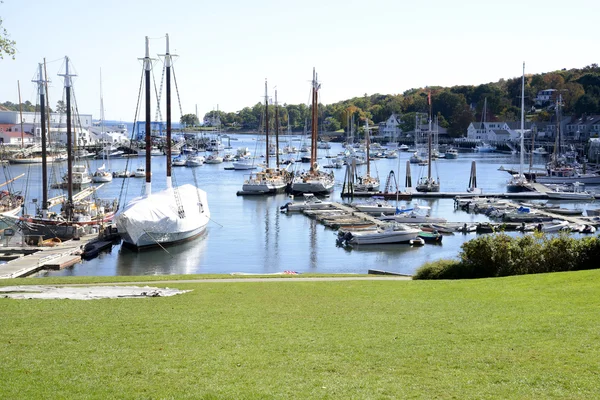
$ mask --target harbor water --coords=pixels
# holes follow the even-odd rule
[[[250,171],[227,170],[231,163],[207,164],[195,168],[181,167],[173,168],[174,184],[193,183],[207,192],[212,219],[205,234],[192,241],[169,247],[136,252],[118,245],[94,259],[82,262],[64,270],[40,272],[37,276],[110,276],[121,275],[247,273],[266,274],[292,270],[301,273],[366,273],[371,268],[411,275],[424,262],[457,257],[463,243],[475,237],[474,233],[445,235],[442,244],[413,247],[409,245],[375,245],[352,247],[340,247],[336,245],[337,232],[300,213],[282,213],[279,208],[291,200],[286,194],[271,196],[236,196]],[[491,153],[461,152],[457,159],[433,161],[431,174],[441,179],[441,191],[465,192],[468,185],[472,161],[476,161],[478,186],[485,194],[506,192],[506,183],[510,177],[506,172],[498,170],[500,166],[518,169],[519,155]],[[411,201],[399,201],[397,205],[409,207],[415,204],[432,207],[429,214],[445,218],[449,221],[466,223],[489,221],[486,216],[455,209],[453,199],[425,200],[416,198]],[[28,174],[14,183],[14,190],[27,191],[27,211],[34,212],[33,199],[41,199],[40,164],[10,165],[10,175]],[[105,184],[97,192],[100,198],[121,198],[121,204],[142,193],[144,178],[114,178],[112,182]],[[399,152],[399,159],[381,159],[371,162],[371,175],[378,175],[383,187],[389,172],[393,170],[403,191],[409,152]],[[249,135],[231,135],[230,143],[234,154],[238,147],[248,147],[252,154],[264,153],[265,143]],[[157,156],[152,159],[152,187],[154,191],[165,187],[166,156]],[[126,159],[113,159],[105,166],[114,172],[127,168],[131,172],[146,162],[143,157]],[[346,167],[332,170],[336,178],[336,187],[329,200],[351,203],[340,196]],[[330,150],[319,149],[319,165],[326,165],[329,161],[327,156],[333,156],[342,151],[342,144],[332,142]],[[427,168],[411,164],[413,182],[427,172]],[[298,136],[294,141],[287,137],[280,142],[300,148],[302,144]],[[88,160],[90,173],[107,161]],[[560,203],[564,207],[590,207],[590,203]],[[535,156],[534,167],[542,167],[547,160],[541,156]],[[298,161],[291,168],[297,170],[308,169],[309,164]],[[66,166],[63,162],[51,175],[59,178]],[[264,158],[258,158],[256,164],[264,162]],[[270,157],[270,162],[273,166],[276,158]],[[353,202],[365,202],[364,198]],[[363,171],[367,166],[358,167]]]

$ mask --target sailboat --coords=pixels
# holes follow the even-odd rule
[[[145,194],[130,201],[116,218],[117,228],[125,244],[138,249],[147,247],[168,245],[192,239],[199,236],[205,231],[210,219],[210,214],[206,192],[190,184],[179,186],[173,186],[171,175],[172,160],[171,153],[171,79],[172,57],[169,51],[169,38],[167,34],[166,39],[166,52],[164,56],[166,67],[166,144],[166,189],[153,193],[151,189],[151,110],[150,97],[151,89],[150,80],[152,63],[149,54],[148,36],[145,42],[144,72],[145,76],[145,139],[146,143]]]
[[[107,170],[104,162],[101,167],[97,168],[97,169],[92,175],[92,181],[96,183],[102,183],[111,182],[113,178],[112,174]],[[102,77],[100,74],[100,116],[101,136],[105,134],[104,129],[104,107],[103,102],[102,81]],[[102,149],[103,159],[110,160],[107,156],[107,148]]]
[[[427,164],[428,169],[427,176],[422,176],[419,180],[415,189],[419,192],[440,192],[440,180],[438,176],[437,180],[432,177],[432,170],[431,172],[432,164],[433,149],[432,142],[432,133],[431,124],[432,120],[431,101],[431,93],[429,93],[428,98],[430,108],[429,119],[428,144],[428,149],[427,153],[428,157]]]
[[[73,177],[74,169],[72,157],[73,153],[71,121],[71,98],[72,86],[71,77],[76,76],[69,71],[69,58],[65,56],[65,74],[58,74],[64,77],[64,85],[66,97],[67,129],[67,194],[66,201],[63,201],[63,196],[53,199],[48,199],[47,175],[47,161],[45,99],[46,95],[45,88],[46,81],[42,72],[42,63],[39,64],[39,79],[35,81],[38,85],[40,100],[41,122],[42,168],[42,196],[41,209],[37,210],[35,216],[25,215],[19,218],[24,236],[36,236],[44,239],[57,238],[64,240],[71,239],[85,232],[85,227],[111,221],[116,211],[116,201],[97,199],[93,201],[88,199],[100,186],[93,188],[89,187],[73,196]],[[58,213],[50,211],[51,207],[62,203],[62,211]]]
[[[312,113],[311,136],[310,163],[310,168],[308,172],[304,172],[299,174],[293,178],[291,186],[292,193],[302,193],[325,194],[332,192],[334,185],[334,177],[333,173],[325,173],[319,170],[319,167],[316,161],[317,157],[317,140],[318,118],[318,91],[321,85],[317,82],[317,75],[313,67],[312,92]]]
[[[530,191],[534,190],[530,182],[526,178],[523,171],[524,167],[524,153],[525,155],[524,136],[525,132],[524,125],[524,86],[525,82],[524,79],[525,63],[523,63],[522,85],[521,98],[521,127],[520,150],[520,158],[519,175],[515,174],[509,181],[507,184],[507,191],[511,193],[518,192]]]
[[[378,177],[371,176],[370,171],[370,135],[369,130],[368,119],[366,119],[365,124],[365,131],[366,153],[366,164],[367,166],[366,175],[357,177],[357,182],[354,189],[358,192],[379,191],[380,185],[380,181]]]
[[[244,182],[242,188],[242,194],[271,194],[283,192],[288,184],[289,176],[287,170],[280,169],[279,162],[279,146],[278,142],[279,122],[278,110],[276,92],[275,93],[275,105],[276,109],[275,113],[276,139],[276,168],[269,168],[269,116],[268,99],[267,82],[265,79],[265,134],[266,152],[264,169],[255,173],[250,175]]]

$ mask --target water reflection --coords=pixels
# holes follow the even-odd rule
[[[116,275],[186,274],[201,273],[204,259],[204,255],[208,240],[206,231],[204,234],[193,240],[161,249],[157,248],[150,249],[138,252],[122,245],[118,251],[118,256],[116,259]]]

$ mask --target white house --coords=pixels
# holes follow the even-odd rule
[[[546,89],[538,92],[538,93],[534,100],[536,105],[541,105],[554,101],[554,97],[555,95],[556,89]]]
[[[471,140],[476,140],[496,142],[508,141],[517,139],[520,135],[519,131],[511,129],[508,123],[504,122],[472,122],[467,129],[467,138]]]
[[[379,136],[387,139],[392,142],[394,142],[402,135],[402,130],[399,126],[401,122],[402,122],[397,114],[394,113],[384,122],[379,123]]]

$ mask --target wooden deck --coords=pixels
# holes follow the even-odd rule
[[[6,259],[12,258],[4,264],[0,264],[0,279],[7,279],[20,277],[24,277],[45,269],[62,269],[73,265],[81,261],[81,248],[88,242],[97,238],[97,234],[92,235],[87,235],[78,240],[71,240],[60,243],[52,247],[17,246],[18,245],[0,247],[0,255]]]

